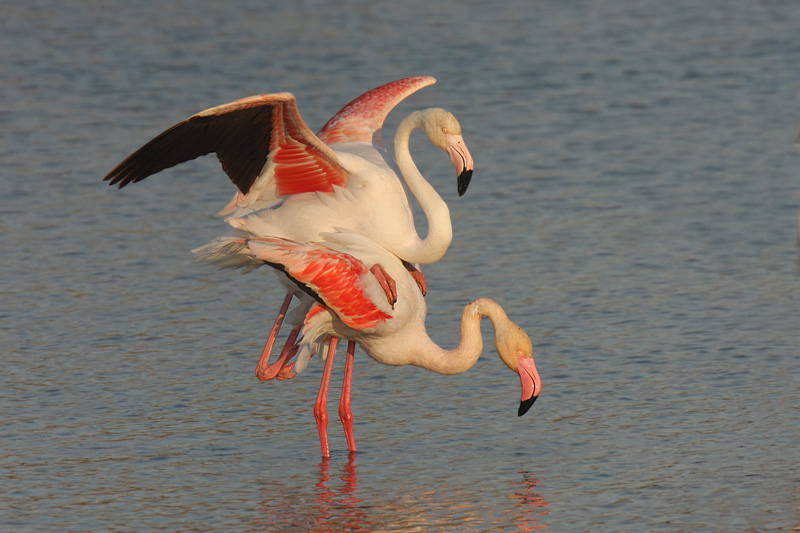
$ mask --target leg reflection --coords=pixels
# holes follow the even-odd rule
[[[540,529],[548,528],[547,524],[541,523],[542,518],[550,513],[548,509],[551,502],[547,500],[536,490],[539,482],[534,473],[524,471],[519,473],[523,476],[523,487],[513,495],[517,500],[517,505],[520,510],[521,516],[519,520],[519,525],[520,531],[528,532]]]
[[[364,532],[372,530],[369,526],[371,522],[366,508],[362,506],[363,500],[357,497],[358,482],[356,462],[356,454],[350,453],[346,464],[342,466],[340,479],[342,483],[340,488],[332,489],[328,486],[331,482],[330,467],[330,459],[324,457],[320,464],[320,470],[319,481],[316,486],[318,491],[317,502],[317,515],[314,520],[320,530],[327,530]]]

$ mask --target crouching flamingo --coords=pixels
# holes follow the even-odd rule
[[[462,312],[460,342],[454,350],[445,350],[431,340],[425,329],[426,303],[413,278],[398,258],[363,236],[348,231],[326,236],[325,244],[301,243],[279,238],[252,238],[244,242],[255,258],[282,271],[303,290],[319,302],[305,316],[301,338],[280,362],[287,373],[303,371],[312,355],[321,352],[325,340],[329,339],[324,371],[315,410],[323,458],[330,455],[327,434],[327,395],[337,338],[349,339],[341,403],[339,410],[350,452],[356,452],[350,396],[355,343],[359,344],[371,358],[386,365],[414,365],[443,374],[463,373],[474,365],[482,352],[481,317],[488,317],[494,325],[496,350],[503,362],[520,377],[522,396],[517,416],[525,414],[541,393],[542,384],[534,362],[530,337],[510,319],[499,304],[487,298],[480,298],[467,305]],[[393,294],[373,275],[377,265],[393,282]],[[293,369],[288,360],[296,354],[297,359]]]

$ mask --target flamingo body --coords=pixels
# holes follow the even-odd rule
[[[424,240],[418,236],[405,190],[383,148],[380,132],[386,116],[399,101],[419,89],[436,81],[430,77],[416,77],[385,84],[355,99],[335,115],[321,130],[319,136],[313,134],[299,114],[294,96],[289,93],[253,96],[200,112],[163,132],[123,161],[103,179],[120,188],[178,164],[212,152],[217,154],[224,170],[239,190],[220,214],[234,215],[227,220],[231,226],[252,236],[279,236],[302,242],[318,239],[321,234],[340,227],[362,232],[406,261],[426,263],[440,260],[452,240],[450,217],[446,204],[419,172],[408,153],[408,138],[414,129],[422,128],[434,144],[449,154],[459,177],[459,193],[463,195],[472,173],[472,158],[463,142],[460,125],[450,113],[438,108],[414,113],[402,121],[395,139],[397,167],[429,219],[429,234]],[[212,262],[220,262],[219,254],[232,252],[226,245],[233,238],[222,238],[200,250],[200,256]]]
[[[462,315],[460,344],[455,350],[443,350],[431,340],[425,329],[426,304],[412,276],[397,258],[361,235],[349,231],[327,236],[325,244],[291,242],[283,239],[263,238],[248,240],[247,244],[255,257],[281,269],[323,303],[311,311],[305,321],[296,369],[299,373],[306,362],[302,360],[303,348],[308,357],[319,350],[321,341],[328,335],[358,342],[369,356],[381,363],[389,365],[415,365],[443,374],[458,374],[474,366],[483,349],[479,325],[481,317],[488,316],[495,327],[495,344],[498,354],[507,366],[519,374],[523,390],[520,416],[531,406],[541,391],[541,382],[533,361],[532,344],[527,334],[511,320],[497,303],[485,298],[478,299],[466,306]],[[369,268],[379,263],[396,282],[397,301],[392,305],[388,303]],[[311,285],[308,263],[317,263],[321,269],[339,267],[334,290],[319,287],[318,279]],[[363,327],[356,325],[352,319],[359,316],[352,312],[359,300],[363,306],[372,305],[383,313],[373,324]],[[364,267],[353,268],[359,261]],[[347,288],[343,292],[337,289],[343,285]]]
[[[345,384],[340,411],[351,451],[355,451],[349,396],[354,346],[357,341],[374,360],[391,365],[415,364],[442,373],[461,373],[473,365],[481,352],[480,316],[489,316],[495,326],[497,351],[509,367],[519,372],[524,394],[520,415],[533,403],[541,387],[532,357],[529,338],[490,300],[480,299],[465,308],[462,324],[462,343],[450,353],[436,346],[425,333],[424,277],[412,263],[433,263],[443,256],[453,236],[448,206],[418,171],[409,153],[408,142],[413,129],[423,129],[433,144],[448,153],[457,173],[459,196],[465,192],[474,166],[457,120],[449,112],[436,108],[413,112],[401,122],[394,140],[395,163],[386,155],[380,130],[388,113],[405,97],[435,81],[431,76],[402,79],[379,87],[351,101],[314,135],[299,114],[294,96],[289,93],[253,96],[203,111],[171,127],[128,157],[103,179],[121,188],[176,165],[213,152],[238,191],[221,212],[235,231],[195,251],[200,259],[223,266],[253,268],[266,263],[278,269],[289,290],[256,371],[260,379],[291,379],[291,366],[283,368],[299,350],[295,371],[300,371],[326,338],[331,337],[322,386],[315,409],[324,456],[327,456],[327,385],[337,338],[349,339]],[[294,328],[276,366],[265,364],[293,294],[301,295],[302,339],[295,343],[301,327]],[[397,171],[428,217],[428,235],[423,239],[417,233],[407,195]],[[315,300],[326,305],[313,307]]]
[[[433,109],[413,113],[402,121],[395,136],[396,165],[385,153],[380,132],[387,114],[404,98],[435,81],[433,77],[423,76],[389,82],[358,97],[337,112],[315,136],[300,116],[294,96],[290,92],[252,96],[200,112],[166,130],[125,159],[103,179],[121,188],[180,163],[214,152],[238,191],[220,214],[230,215],[227,221],[235,231],[193,251],[200,260],[221,266],[251,269],[261,266],[241,243],[243,237],[276,236],[302,242],[319,240],[323,234],[342,228],[359,231],[401,257],[414,272],[420,290],[425,291],[424,275],[413,263],[429,263],[441,259],[453,238],[448,206],[422,176],[409,155],[408,140],[413,130],[421,127],[433,143],[448,153],[457,172],[459,196],[465,192],[474,166],[457,120],[445,110]],[[428,217],[428,234],[423,240],[416,232],[409,200],[397,174],[398,170]],[[255,372],[261,380],[277,376],[267,362],[286,311],[280,311]],[[291,295],[302,296],[289,281],[279,276]],[[305,311],[310,304],[307,299],[299,306]]]

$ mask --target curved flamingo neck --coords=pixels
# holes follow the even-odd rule
[[[494,301],[487,298],[480,298],[467,305],[463,310],[461,325],[461,335],[459,345],[453,350],[444,350],[427,337],[427,343],[421,343],[413,358],[412,364],[442,374],[456,374],[465,372],[476,363],[483,349],[483,342],[480,330],[480,322],[482,317],[487,317],[492,321],[497,336],[504,326],[508,325],[510,321],[502,307]]]
[[[418,170],[410,154],[409,147],[410,136],[414,129],[423,128],[423,114],[419,110],[406,117],[400,124],[395,137],[395,158],[399,169],[408,187],[419,203],[427,218],[428,224],[428,233],[425,239],[420,239],[418,235],[410,250],[403,252],[403,259],[410,262],[431,263],[439,260],[444,255],[452,240],[452,227],[449,209],[444,201]]]

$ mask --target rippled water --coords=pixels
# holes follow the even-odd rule
[[[785,531],[800,528],[800,341],[797,229],[800,157],[793,142],[799,119],[800,13],[793,2],[511,2],[285,2],[12,2],[3,4],[0,31],[3,106],[0,116],[0,243],[2,275],[0,405],[0,529],[8,530],[182,530],[525,531],[548,527],[558,531]],[[331,421],[331,461],[321,461],[312,410],[321,370],[318,364],[292,382],[258,382],[252,372],[282,291],[267,271],[244,276],[196,265],[189,251],[225,230],[214,214],[234,192],[213,158],[202,159],[118,192],[99,179],[140,144],[191,113],[250,94],[292,90],[308,123],[315,129],[351,97],[394,78],[431,74],[440,80],[403,103],[388,121],[390,131],[410,109],[444,106],[458,115],[478,168],[467,195],[458,199],[448,160],[419,138],[411,146],[419,165],[451,205],[456,237],[446,259],[428,268],[429,333],[445,347],[457,343],[460,308],[479,295],[496,299],[532,336],[545,391],[527,416],[516,418],[519,382],[496,358],[490,342],[475,368],[460,376],[440,376],[415,368],[389,368],[357,356],[353,397],[359,453],[349,459],[341,429]]]

